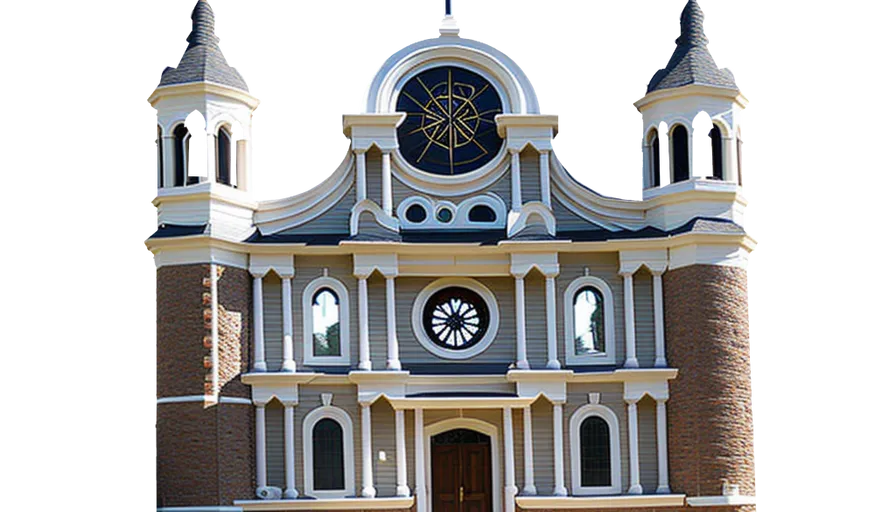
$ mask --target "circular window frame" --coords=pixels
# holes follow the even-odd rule
[[[478,281],[467,278],[445,278],[434,281],[427,286],[417,295],[412,308],[412,326],[414,334],[420,344],[429,352],[443,359],[454,360],[467,360],[480,354],[490,347],[496,338],[500,321],[497,301],[493,293],[488,288]],[[489,325],[481,340],[471,347],[460,350],[448,349],[440,346],[430,339],[426,332],[423,315],[426,304],[433,295],[442,290],[450,287],[458,287],[468,289],[480,296],[485,303],[489,313]]]

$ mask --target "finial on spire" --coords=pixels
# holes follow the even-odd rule
[[[445,7],[445,17],[452,16],[451,4],[451,0],[446,0]]]
[[[193,29],[187,39],[190,47],[201,45],[213,45],[217,44],[219,40],[215,34],[215,24],[214,13],[207,0],[198,0],[191,15],[193,23]]]
[[[459,27],[452,14],[451,0],[445,0],[445,16],[440,27],[440,33],[442,37],[458,37],[460,31]]]
[[[681,45],[706,46],[709,42],[704,31],[704,14],[696,0],[689,0],[682,12],[680,19],[681,31],[680,37],[676,40],[676,44]]]

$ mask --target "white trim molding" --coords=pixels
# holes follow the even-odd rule
[[[350,416],[342,409],[332,406],[322,406],[313,410],[306,415],[303,421],[302,431],[303,443],[304,494],[319,500],[332,499],[353,498],[355,494],[354,451],[354,441],[352,421]],[[312,434],[314,426],[322,419],[331,419],[335,421],[343,428],[343,465],[345,489],[339,490],[315,490],[313,480],[313,441]],[[273,503],[284,503],[282,500]],[[361,508],[372,508],[365,505]],[[285,509],[284,506],[276,510]]]
[[[441,358],[451,360],[463,360],[471,358],[485,351],[493,342],[497,334],[500,322],[498,303],[490,289],[476,280],[468,278],[451,277],[439,279],[431,283],[420,292],[415,299],[412,310],[412,325],[415,336],[420,344],[429,352]],[[450,350],[440,347],[433,342],[426,333],[424,325],[423,312],[426,303],[433,294],[448,287],[457,287],[466,288],[476,293],[484,300],[489,311],[489,325],[482,339],[470,348],[462,350]]]
[[[708,507],[733,506],[756,505],[757,501],[755,496],[741,495],[733,495],[729,496],[712,496],[690,497],[686,498],[687,505],[691,507]]]
[[[329,276],[321,276],[311,281],[304,289],[302,302],[303,306],[303,364],[307,366],[323,365],[328,366],[346,366],[350,364],[350,296],[347,288],[341,281]],[[316,293],[324,289],[331,289],[338,297],[339,335],[340,352],[338,356],[315,356],[313,352],[314,343],[313,306],[313,300]]]
[[[274,500],[270,501],[258,500],[234,500],[235,507],[219,509],[223,511],[232,512],[276,511],[307,510],[386,510],[409,509],[414,503],[414,497],[391,497],[387,498],[355,498],[300,500]]]
[[[608,407],[597,404],[587,404],[578,408],[570,418],[569,422],[571,479],[573,495],[590,496],[620,494],[622,489],[620,433],[618,420],[614,412]],[[580,427],[585,420],[592,417],[599,417],[607,422],[610,432],[611,486],[587,487],[582,485],[581,470],[581,444]]]
[[[611,288],[607,282],[595,276],[582,276],[571,282],[567,287],[564,293],[563,305],[564,319],[564,331],[566,350],[566,366],[599,364],[615,364],[615,357],[616,343],[615,339],[614,300]],[[582,289],[589,286],[595,287],[602,295],[604,303],[604,320],[605,352],[601,354],[577,355],[575,351],[574,299],[576,294]]]
[[[679,507],[685,505],[685,495],[666,495],[658,496],[650,495],[648,496],[617,496],[595,497],[554,497],[545,496],[529,497],[521,496],[516,498],[517,505],[522,509],[558,510],[571,509],[607,509],[630,508]]]

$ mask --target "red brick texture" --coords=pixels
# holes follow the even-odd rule
[[[731,267],[696,265],[667,272],[664,277],[665,328],[668,365],[679,370],[678,377],[670,382],[670,397],[667,408],[668,420],[670,483],[673,492],[686,493],[689,497],[722,495],[723,482],[739,486],[741,495],[755,495],[750,363],[747,302],[747,275],[745,270]]]
[[[254,495],[254,407],[249,404],[220,404],[207,406],[201,402],[159,404],[157,408],[157,504],[164,507],[230,505],[236,499],[251,499]],[[209,265],[188,265],[160,268],[157,272],[157,394],[160,398],[204,395],[207,378],[211,370],[207,367],[210,355],[208,315],[211,270]],[[218,282],[218,372],[221,397],[250,398],[250,389],[239,381],[240,374],[248,370],[251,347],[251,278],[245,270],[220,266]]]

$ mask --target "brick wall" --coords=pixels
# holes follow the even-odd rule
[[[696,265],[667,272],[664,277],[665,326],[668,366],[680,369],[678,377],[670,382],[670,399],[668,405],[668,425],[670,484],[673,491],[691,496],[712,496],[722,494],[723,481],[740,486],[740,494],[755,495],[747,295],[747,275],[745,270],[731,267]]]

